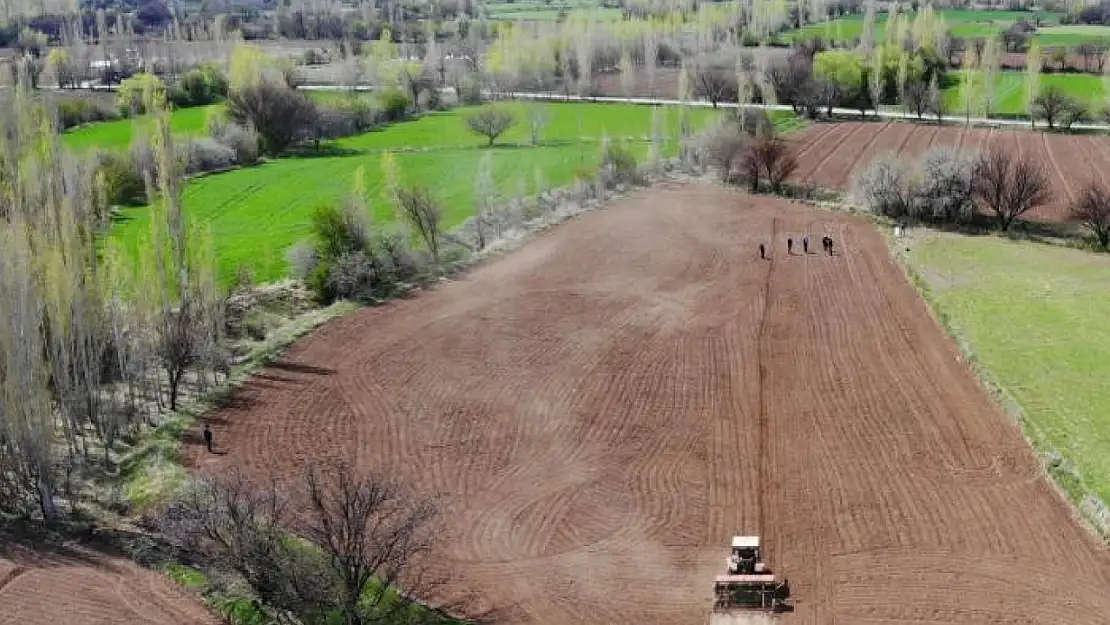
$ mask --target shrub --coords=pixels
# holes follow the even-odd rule
[[[1105,249],[1110,247],[1110,190],[1106,185],[1092,180],[1081,191],[1071,207],[1071,217],[1084,225],[1091,233],[1101,248]]]
[[[108,205],[142,205],[145,201],[145,185],[135,166],[127,157],[116,154],[105,153],[99,155],[96,170],[96,178],[98,187]]]
[[[401,91],[396,89],[388,89],[381,92],[379,96],[379,101],[382,113],[386,121],[395,121],[400,120],[406,117],[412,104],[408,95]]]
[[[313,213],[311,229],[316,243],[315,252],[320,259],[332,260],[359,251],[367,249],[370,241],[370,226],[365,208],[354,201],[348,201],[342,207],[333,205],[322,205]]]
[[[417,106],[419,110],[426,111],[430,111],[441,110],[442,106],[442,102],[439,90],[434,88],[426,88],[421,91],[417,99]]]
[[[461,83],[458,87],[458,99],[461,104],[466,105],[479,105],[482,101],[482,95],[481,84],[477,76],[473,74],[468,74],[463,79]]]
[[[287,259],[291,268],[291,272],[294,277],[305,281],[312,272],[320,260],[313,242],[308,240],[302,240],[291,247],[287,255]]]
[[[378,272],[373,262],[366,253],[360,250],[340,257],[330,264],[326,277],[327,291],[331,299],[347,299],[362,302],[371,302],[375,297],[375,278]]]
[[[58,126],[61,131],[83,124],[95,122],[118,120],[121,116],[118,110],[99,105],[87,99],[76,98],[61,100],[55,104]]]
[[[874,212],[881,215],[897,218],[909,215],[915,193],[911,168],[898,156],[893,154],[876,158],[857,175],[853,194]]]
[[[609,143],[604,148],[600,166],[606,183],[610,184],[617,183],[633,184],[639,181],[637,161],[634,156],[624,145]]]
[[[757,170],[761,176],[765,176],[772,191],[777,194],[782,193],[785,180],[797,169],[797,159],[790,147],[785,141],[773,135],[764,135],[756,138],[748,149],[749,157],[747,158],[748,168]]]
[[[1048,175],[1042,163],[993,145],[977,160],[972,176],[974,197],[984,209],[994,214],[1001,230],[1005,231],[1020,217],[1030,210],[1051,200],[1051,195]]]
[[[952,149],[940,148],[926,153],[922,160],[919,179],[913,210],[915,217],[935,221],[960,224],[970,222],[974,216],[974,207],[972,189],[972,172],[975,165],[975,158]]]
[[[210,137],[221,144],[228,147],[234,152],[236,162],[242,165],[250,165],[258,161],[259,155],[259,135],[251,129],[236,124],[220,121],[210,126],[209,131]]]
[[[205,65],[182,74],[178,81],[169,89],[168,96],[173,103],[180,107],[199,106],[213,103],[228,97],[228,80],[220,69],[211,65]]]
[[[318,148],[321,141],[336,139],[353,135],[359,131],[357,116],[344,108],[318,107],[317,112],[309,131],[309,136]]]
[[[226,170],[238,164],[236,153],[234,149],[215,140],[206,138],[188,140],[179,144],[177,148],[185,164],[185,174]]]

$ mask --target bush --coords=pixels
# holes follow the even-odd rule
[[[875,213],[889,217],[898,218],[909,215],[915,193],[911,168],[898,155],[879,156],[857,175],[853,195],[868,206]]]
[[[974,207],[972,191],[972,174],[975,164],[973,157],[951,149],[941,148],[926,153],[923,158],[913,210],[917,218],[948,223],[964,224],[970,222],[974,216]]]
[[[320,141],[332,140],[353,135],[359,132],[359,124],[356,115],[343,108],[318,107],[316,116],[308,134],[318,149]]]
[[[417,99],[417,106],[419,110],[426,111],[432,111],[441,110],[442,106],[442,101],[439,90],[434,88],[426,88],[421,91]]]
[[[186,174],[226,170],[238,164],[236,153],[234,149],[215,140],[206,138],[194,139],[178,144],[177,148],[184,163]]]
[[[375,297],[375,278],[378,274],[377,268],[365,252],[360,250],[340,257],[330,264],[326,277],[326,291],[331,299],[347,299],[365,303],[372,301]]]
[[[466,116],[465,120],[470,130],[476,134],[487,137],[489,147],[493,145],[495,140],[515,123],[515,118],[509,110],[490,105],[486,105]]]
[[[133,163],[126,157],[116,154],[106,154],[99,155],[96,170],[96,178],[99,189],[108,205],[140,205],[146,202],[144,182]]]
[[[200,106],[220,101],[228,96],[228,80],[220,69],[211,65],[206,65],[182,74],[177,83],[170,88],[168,95],[171,102],[180,107]]]
[[[729,120],[722,120],[705,135],[706,141],[706,151],[712,165],[718,169],[723,183],[732,183],[734,166],[740,158],[745,149],[749,139],[737,123]]]
[[[603,179],[608,184],[620,183],[631,184],[639,181],[638,165],[634,156],[624,145],[609,143],[604,147],[600,166],[603,173]]]
[[[313,215],[311,228],[316,244],[315,250],[318,257],[327,260],[333,260],[368,248],[370,240],[370,226],[365,208],[354,201],[348,201],[341,207],[333,205],[324,205],[317,208]]]
[[[234,152],[236,162],[241,165],[250,165],[256,163],[259,157],[259,137],[253,130],[233,123],[227,123],[222,120],[210,126],[209,131],[210,137],[221,144],[228,147]]]
[[[481,84],[477,76],[473,74],[468,74],[463,79],[458,88],[458,101],[463,105],[477,105],[482,103],[482,95]]]
[[[65,130],[87,123],[118,120],[121,116],[118,110],[102,106],[87,99],[76,98],[57,101],[55,105],[59,130]]]
[[[382,113],[386,121],[395,121],[400,120],[406,117],[412,104],[407,94],[397,89],[388,89],[381,92],[379,99]]]

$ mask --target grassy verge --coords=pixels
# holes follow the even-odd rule
[[[976,237],[916,230],[909,242],[909,251],[898,248],[909,276],[957,342],[984,385],[1020,423],[1029,442],[1044,459],[1047,469],[1059,487],[1102,534],[1110,528],[1104,503],[1110,500],[1110,418],[1104,410],[1110,403],[1110,388],[1104,383],[1110,372],[1110,329],[1103,313],[1110,304],[1110,294],[1103,288],[1110,273],[1110,258],[1073,248],[1012,240],[995,236]]]
[[[213,392],[206,396],[187,403],[158,426],[141,437],[135,445],[121,456],[119,480],[124,493],[136,511],[140,513],[167,499],[185,483],[187,472],[180,462],[179,452],[183,433],[194,424],[197,417],[217,405],[237,386],[247,379],[254,371],[276,358],[282,349],[326,322],[356,309],[357,305],[347,302],[339,302],[328,307],[303,314],[279,328],[264,340],[253,346],[240,363],[234,367],[228,380]]]

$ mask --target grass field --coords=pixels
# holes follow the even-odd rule
[[[1091,106],[1093,111],[1097,112],[1105,108],[1106,98],[1104,82],[1100,76],[1081,74],[1041,74],[1040,79],[1040,87],[1057,86],[1069,95]],[[1001,72],[996,76],[995,102],[990,109],[992,114],[1007,114],[1014,115],[1027,113],[1026,76],[1024,72]],[[949,112],[957,115],[963,112],[961,97],[962,84],[957,84],[945,90],[945,96]],[[959,79],[959,72],[952,72],[952,76]]]
[[[93,148],[108,150],[126,150],[130,145],[139,120],[124,119],[119,121],[96,123],[83,126],[63,134],[63,140],[67,146],[77,151],[86,151]],[[206,125],[209,114],[224,109],[222,104],[182,109],[174,112],[171,118],[171,125],[175,134],[186,136],[204,135],[206,129]]]
[[[1110,41],[1110,27],[1098,25],[1069,25],[1065,26],[1055,26],[1038,29],[1037,40],[1044,46],[1072,46],[1086,43]]]
[[[462,110],[439,113],[336,142],[333,147],[345,153],[285,158],[255,167],[200,178],[190,182],[183,193],[186,210],[192,218],[211,224],[222,281],[231,282],[241,264],[251,268],[257,281],[269,281],[286,276],[288,248],[308,235],[309,218],[316,207],[339,200],[352,190],[356,173],[361,166],[374,218],[379,223],[393,220],[392,210],[382,201],[382,153],[392,150],[403,180],[428,184],[443,203],[446,227],[457,225],[471,215],[476,176],[483,154],[491,154],[493,176],[500,190],[509,197],[522,185],[529,195],[536,189],[536,171],[541,172],[545,184],[552,187],[570,184],[579,169],[597,167],[602,136],[627,140],[637,156],[645,156],[649,149],[652,109],[645,106],[561,103],[549,105],[550,119],[539,147],[528,145],[528,131],[522,122],[505,134],[493,149],[484,148],[485,140],[467,131]],[[147,208],[125,209],[114,233],[133,249],[150,233]],[[709,109],[693,109],[695,123],[702,126],[715,112]],[[504,104],[523,120],[524,105]],[[666,112],[669,128],[674,128],[678,112]],[[665,152],[675,155],[678,144],[670,141]]]
[[[1015,11],[984,11],[952,9],[942,11],[948,25],[955,37],[969,37],[973,38],[989,36],[1004,30],[1017,20],[1022,18],[1032,20],[1038,16],[1045,22],[1055,22],[1058,18],[1056,14]],[[839,42],[845,42],[861,37],[863,29],[863,15],[852,16],[805,26],[800,29],[786,34],[787,38],[800,39],[818,37]],[[885,36],[887,13],[881,13],[876,16],[876,24],[877,38]]]
[[[602,8],[599,1],[591,0],[548,0],[516,0],[511,2],[501,1],[484,3],[484,7],[490,19],[512,21],[524,20],[529,21],[553,21],[557,19],[561,10],[565,8],[568,12],[573,11],[578,12],[589,11],[594,18],[600,20],[616,20],[621,18],[621,10],[612,8]]]
[[[915,234],[908,260],[927,285],[937,312],[965,339],[991,377],[1020,404],[1028,423],[1026,431],[1041,450],[1058,450],[1072,464],[1083,484],[1061,482],[1067,490],[1089,489],[1110,502],[1110,385],[1105,384],[1110,375],[1110,329],[1104,312],[1110,308],[1110,292],[1105,288],[1110,272],[1110,257],[1068,248],[1014,241],[993,237],[971,237],[939,233]]]

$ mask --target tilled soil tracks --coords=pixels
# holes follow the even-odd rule
[[[994,408],[891,259],[880,235],[863,220],[704,186],[677,186],[644,193],[549,231],[523,248],[419,297],[360,312],[327,325],[243,387],[228,407],[212,415],[220,456],[189,446],[185,459],[200,470],[222,472],[237,464],[256,474],[299,479],[302,463],[344,457],[368,468],[384,468],[449,499],[442,556],[457,592],[476,592],[495,606],[516,608],[514,622],[551,625],[633,623],[688,625],[708,620],[713,576],[722,571],[732,534],[762,534],[772,568],[790,580],[799,606],[783,623],[863,625],[944,623],[1078,625],[1105,623],[1110,610],[1110,560],[1047,481],[1016,428]],[[837,254],[786,252],[785,237],[833,237]],[[759,260],[758,244],[768,244],[771,260]]]
[[[1048,204],[1033,210],[1027,217],[1036,220],[1051,222],[1066,221],[1070,202],[1084,184],[1091,180],[1105,180],[1110,163],[1110,140],[1103,136],[1064,135],[1017,129],[968,128],[960,126],[942,126],[886,121],[816,123],[794,139],[798,149],[799,167],[792,179],[820,187],[848,191],[852,189],[854,175],[878,156],[895,153],[917,158],[930,149],[945,147],[974,150],[997,142],[1039,160],[1049,177],[1053,198]]]

